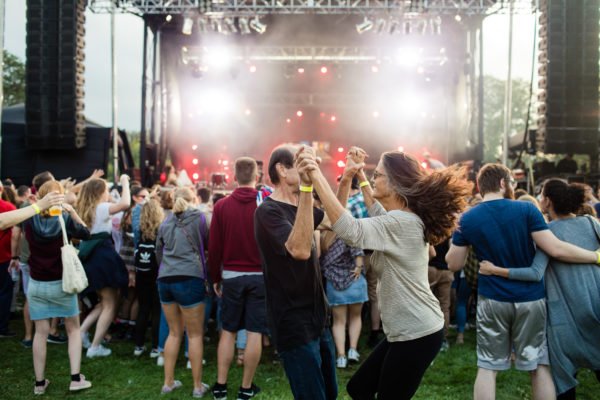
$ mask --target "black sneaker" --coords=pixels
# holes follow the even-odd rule
[[[241,387],[239,389],[238,393],[237,400],[248,400],[256,396],[261,390],[259,387],[254,384],[253,383],[249,389],[245,389]]]
[[[227,398],[227,386],[228,385],[224,384],[215,383],[212,388],[211,391],[213,395],[214,400],[226,400]]]
[[[5,332],[0,332],[0,338],[12,338],[16,336],[16,333],[11,331],[3,331]]]
[[[29,349],[32,348],[33,342],[33,340],[27,340],[23,339],[21,342],[21,345],[25,348]]]
[[[49,334],[47,340],[48,343],[57,344],[63,344],[67,343],[68,340],[66,336],[62,335],[63,334],[53,335]]]

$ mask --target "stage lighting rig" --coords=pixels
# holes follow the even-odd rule
[[[208,32],[209,28],[209,24],[206,18],[202,17],[197,18],[198,32],[203,33],[204,33]]]
[[[374,24],[373,25],[373,21],[369,20],[367,16],[365,16],[363,22],[360,23],[356,25],[356,29],[359,34],[362,34],[367,31],[372,29]]]
[[[248,19],[245,17],[240,17],[238,20],[238,24],[240,32],[242,35],[246,35],[251,34],[251,31],[249,25]]]
[[[234,22],[233,18],[229,17],[228,17],[224,19],[224,22],[228,29],[230,33],[234,33],[232,34],[238,33],[238,30],[234,23]]]
[[[374,32],[377,34],[382,34],[384,31],[386,24],[386,20],[383,18],[378,18],[375,23],[375,27]]]
[[[191,36],[194,23],[194,20],[189,15],[185,15],[183,21],[182,30],[182,34],[186,35]]]
[[[256,16],[256,17],[250,21],[249,26],[258,33],[263,35],[266,31],[267,27],[267,25],[261,22],[260,21],[258,16]]]

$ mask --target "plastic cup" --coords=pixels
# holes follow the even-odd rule
[[[62,207],[60,206],[51,206],[49,210],[49,215],[52,216],[58,216],[62,214]]]

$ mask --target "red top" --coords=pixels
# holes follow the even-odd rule
[[[258,247],[254,235],[254,214],[257,207],[257,191],[252,188],[237,188],[230,196],[219,201],[214,207],[209,236],[208,256],[209,274],[214,284],[222,281],[221,266],[225,270],[239,272],[262,272],[261,264]]]
[[[10,262],[12,256],[11,251],[11,247],[12,227],[7,229],[0,231],[0,263]],[[16,207],[11,203],[0,199],[0,213],[16,210]]]

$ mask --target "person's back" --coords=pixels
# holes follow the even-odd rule
[[[485,201],[465,213],[461,219],[460,226],[453,240],[453,244],[461,246],[472,245],[479,260],[487,260],[499,265],[515,268],[530,265],[535,254],[535,248],[531,233],[536,231],[548,229],[541,214],[532,204],[506,199],[499,199],[491,201]],[[544,287],[543,282],[531,282],[509,281],[500,277],[480,275],[478,279],[478,290],[479,294],[494,300],[508,302],[523,302],[536,300],[544,298]]]

